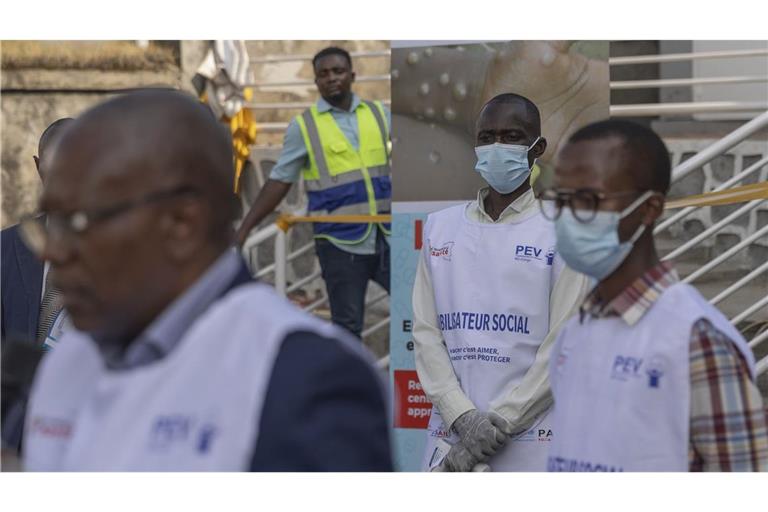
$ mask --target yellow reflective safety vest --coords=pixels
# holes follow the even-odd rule
[[[315,105],[296,118],[309,156],[309,166],[302,171],[308,198],[308,215],[371,215],[391,213],[391,190],[390,165],[388,149],[389,129],[381,102],[363,100],[356,109],[359,137],[359,149],[355,150],[336,123],[330,112],[319,112]],[[315,237],[328,239],[341,244],[354,244],[363,241],[373,228],[374,224],[313,223]],[[391,226],[387,224],[378,224],[385,234],[389,234]]]

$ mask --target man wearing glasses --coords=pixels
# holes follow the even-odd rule
[[[559,156],[552,189],[542,192],[542,211],[556,222],[557,250],[569,266],[599,281],[581,306],[579,314],[568,321],[560,333],[552,354],[550,378],[554,396],[553,427],[558,434],[552,441],[548,462],[549,471],[768,471],[768,431],[761,396],[754,382],[754,356],[737,329],[692,287],[680,282],[671,263],[659,261],[653,238],[653,223],[662,213],[670,181],[670,163],[666,146],[653,131],[628,121],[610,120],[589,125],[573,134]]]
[[[587,279],[565,268],[555,249],[554,225],[542,217],[530,186],[530,176],[535,160],[543,154],[547,145],[541,134],[539,109],[528,99],[515,94],[503,94],[490,99],[482,109],[476,124],[476,170],[490,186],[480,189],[477,200],[431,214],[424,228],[424,249],[418,265],[413,292],[415,359],[421,385],[434,405],[428,428],[427,446],[423,470],[460,471],[478,470],[486,462],[493,471],[544,471],[549,440],[559,434],[549,426],[548,411],[552,402],[547,375],[549,354],[559,325],[574,311],[587,289]]]
[[[155,90],[116,97],[82,114],[64,134],[57,147],[40,205],[49,222],[25,221],[26,241],[38,256],[48,261],[74,326],[42,362],[33,389],[26,423],[23,456],[27,470],[320,471],[390,470],[384,388],[360,345],[341,329],[307,315],[274,294],[270,287],[253,281],[232,243],[237,204],[231,190],[233,159],[229,137],[203,105],[180,92]]]

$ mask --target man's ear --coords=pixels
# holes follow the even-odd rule
[[[655,192],[652,196],[648,198],[642,206],[642,223],[648,226],[652,225],[664,212],[665,196],[659,192]]]
[[[351,82],[355,82],[356,77],[356,73],[355,72],[351,70],[350,72],[351,78]]]
[[[161,224],[169,253],[175,261],[187,261],[205,242],[208,234],[206,230],[208,225],[207,218],[211,213],[204,202],[192,197],[180,198],[161,217]]]
[[[39,174],[39,157],[35,155],[33,155],[33,159],[35,163],[36,168]]]
[[[534,145],[531,149],[530,152],[535,158],[539,158],[543,155],[546,150],[547,146],[547,140],[542,136]]]

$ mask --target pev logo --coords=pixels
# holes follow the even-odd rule
[[[211,423],[202,423],[189,416],[177,414],[161,415],[155,418],[150,429],[149,444],[149,449],[154,452],[167,452],[175,446],[192,444],[194,450],[201,454],[205,454],[209,452],[218,432],[216,426]]]
[[[614,359],[611,372],[611,378],[617,380],[626,381],[632,378],[640,377],[639,371],[643,363],[643,359],[629,356],[617,355]]]
[[[551,247],[545,254],[543,249],[534,246],[524,245],[516,245],[515,250],[515,260],[529,262],[533,260],[545,261],[547,265],[551,266],[553,263],[555,252],[554,247]]]
[[[451,241],[446,243],[441,247],[435,247],[430,244],[429,251],[430,249],[430,256],[444,259],[448,261],[451,261],[452,248],[455,242]]]

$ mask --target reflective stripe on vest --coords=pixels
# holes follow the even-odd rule
[[[296,118],[309,155],[309,167],[302,170],[309,201],[308,208],[309,215],[346,214],[368,214],[372,215],[388,213],[391,194],[390,170],[387,143],[389,132],[380,102],[363,101],[356,110],[359,136],[359,150],[355,150],[342,132],[329,112],[319,113],[315,105]],[[341,244],[357,244],[368,236],[373,224],[352,224],[318,223],[313,225],[316,237],[326,238]],[[385,234],[389,234],[389,224],[379,224]]]

